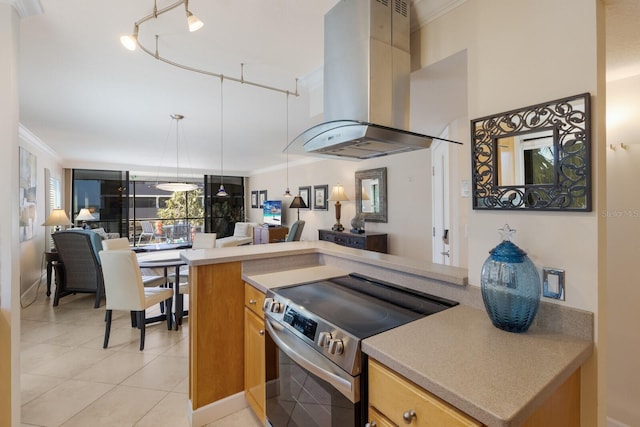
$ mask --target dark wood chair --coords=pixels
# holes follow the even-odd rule
[[[68,230],[54,233],[52,236],[59,256],[60,262],[56,269],[56,274],[59,274],[59,282],[57,282],[54,298],[53,306],[57,306],[60,298],[71,294],[82,293],[96,293],[94,308],[98,308],[104,293],[104,283],[102,270],[98,254],[102,248],[101,239],[99,235],[89,230]]]

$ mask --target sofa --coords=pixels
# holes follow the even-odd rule
[[[253,243],[253,228],[259,225],[258,223],[250,222],[236,222],[233,235],[228,237],[220,238],[216,240],[216,248],[235,246],[251,244]]]

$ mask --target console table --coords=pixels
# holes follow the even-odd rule
[[[47,284],[46,296],[51,296],[51,291],[52,273],[53,267],[56,267],[60,262],[60,258],[58,252],[54,251],[45,252],[46,268],[47,277],[47,281],[46,286]],[[58,269],[56,268],[56,285],[59,285],[58,278]]]
[[[264,227],[258,226],[253,229],[253,245],[271,243],[279,241],[284,241],[289,230],[288,227],[281,226],[279,227]]]
[[[340,245],[359,249],[363,249],[373,251],[384,253],[388,253],[387,244],[387,233],[374,233],[366,232],[361,234],[357,234],[348,232],[341,232],[330,230],[319,229],[319,240],[329,241]]]

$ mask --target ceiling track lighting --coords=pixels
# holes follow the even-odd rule
[[[286,163],[286,190],[282,197],[289,198],[293,197],[290,191],[289,184],[289,158],[288,154],[289,134],[289,94],[287,94],[286,99],[286,137],[285,141]]]
[[[181,181],[179,177],[179,124],[180,120],[184,119],[184,116],[179,114],[174,114],[170,117],[176,121],[176,182],[170,182],[160,183],[156,185],[156,188],[161,190],[173,192],[180,192],[193,191],[199,187],[195,184]]]
[[[223,140],[224,134],[223,130],[224,122],[223,108],[224,104],[223,93],[223,84],[224,78],[221,74],[220,79],[220,165],[221,163],[220,172],[220,186],[216,195],[218,197],[225,197],[229,196],[224,187],[223,180],[224,175],[223,170]]]
[[[133,51],[139,46],[142,51],[158,60],[182,69],[219,78],[223,78],[222,74],[200,69],[186,65],[178,63],[160,55],[158,49],[158,43],[159,35],[155,36],[156,42],[155,53],[141,44],[138,35],[140,26],[147,21],[158,18],[159,16],[172,10],[184,4],[187,18],[187,24],[190,32],[196,31],[203,27],[204,23],[194,15],[188,8],[188,0],[179,0],[163,8],[158,9],[155,0],[153,12],[134,23],[134,32],[130,35],[124,35],[120,37],[120,41],[126,49]],[[284,93],[290,95],[299,96],[298,89],[297,78],[296,80],[295,91],[283,89],[244,79],[244,75],[243,70],[244,64],[241,64],[241,74],[239,78],[232,77],[224,75],[224,78],[235,82],[273,91]]]

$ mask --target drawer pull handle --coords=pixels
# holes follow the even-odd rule
[[[367,423],[366,422],[365,427],[377,427],[377,425],[375,421],[372,421]]]
[[[254,299],[250,299],[249,302],[250,305],[255,305],[257,301]]]
[[[260,336],[264,336],[265,332],[266,331],[262,329],[258,331],[258,332]]]
[[[416,412],[414,410],[410,410],[403,413],[403,420],[404,420],[406,424],[410,424],[414,418],[417,418]]]

